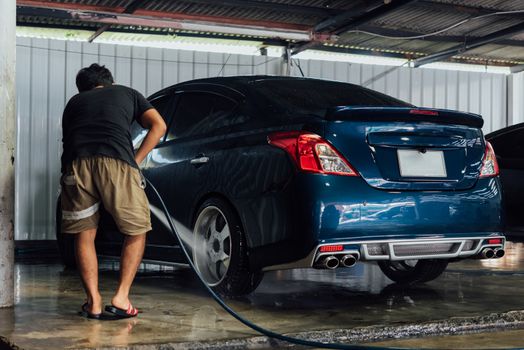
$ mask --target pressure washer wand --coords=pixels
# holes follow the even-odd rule
[[[228,313],[246,326],[268,337],[300,345],[320,348],[333,349],[349,350],[368,349],[383,349],[385,348],[363,346],[316,342],[287,336],[271,331],[257,325],[241,316],[228,306],[216,292],[207,284],[194,264],[181,238],[172,221],[167,208],[162,198],[157,190],[151,182],[146,178],[147,183],[156,195],[160,202],[170,227],[172,234],[180,243],[183,252],[189,264],[207,290],[216,302]]]

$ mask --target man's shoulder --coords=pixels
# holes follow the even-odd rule
[[[135,95],[137,94],[141,94],[138,91],[133,88],[124,85],[114,84],[110,87],[113,89],[117,91],[120,91]]]
[[[68,101],[66,105],[66,109],[70,106],[74,105],[79,102],[76,101],[83,99],[81,98],[83,97],[82,93],[78,93],[74,95],[73,95]]]

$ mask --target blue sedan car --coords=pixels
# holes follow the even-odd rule
[[[163,89],[149,98],[165,119],[169,131],[143,165],[143,173],[160,192],[185,242],[191,249],[195,264],[208,284],[225,295],[242,295],[253,291],[261,281],[264,271],[298,268],[334,269],[351,267],[359,261],[376,262],[387,277],[398,283],[426,282],[437,278],[450,262],[470,258],[498,258],[504,255],[505,239],[501,231],[501,195],[496,156],[480,130],[484,121],[477,115],[447,110],[420,108],[357,85],[321,80],[285,77],[251,76],[194,80]],[[184,262],[179,243],[170,232],[159,200],[148,190],[153,218],[153,232],[149,233],[145,259],[175,263]],[[100,255],[117,256],[122,237],[109,224],[101,226],[97,243]],[[131,134],[136,147],[146,133],[137,125]]]

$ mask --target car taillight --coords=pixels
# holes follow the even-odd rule
[[[495,153],[491,144],[486,140],[486,148],[480,175],[481,178],[490,177],[494,177],[499,175],[499,168]]]
[[[284,149],[293,159],[301,170],[309,172],[350,176],[359,176],[356,172],[342,155],[330,144],[318,135],[310,133],[294,132],[277,132],[268,136],[268,143],[277,147]]]
[[[439,115],[438,111],[423,109],[411,109],[409,113],[411,114],[426,115],[433,116],[437,116]]]

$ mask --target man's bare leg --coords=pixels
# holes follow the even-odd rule
[[[102,312],[102,301],[98,286],[98,262],[95,247],[95,240],[97,229],[90,229],[76,234],[75,245],[75,252],[77,265],[82,281],[87,297],[88,307],[88,311],[93,314],[98,314]]]
[[[126,236],[123,246],[122,251],[120,265],[120,278],[118,287],[114,297],[112,299],[112,305],[121,309],[127,310],[130,304],[129,296],[130,290],[132,284],[139,266],[142,260],[144,252],[146,240],[146,234],[130,236]]]

